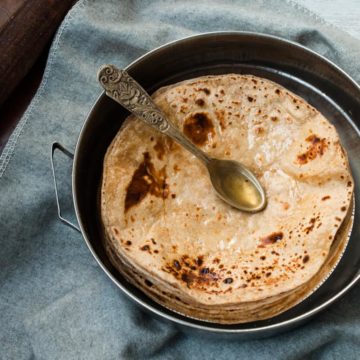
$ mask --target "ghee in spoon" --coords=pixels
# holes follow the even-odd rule
[[[255,185],[251,181],[241,174],[237,172],[229,172],[225,174],[223,179],[222,184],[223,189],[227,196],[233,199],[240,204],[247,207],[254,208],[260,205],[262,201],[261,195]]]

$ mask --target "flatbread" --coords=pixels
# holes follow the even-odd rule
[[[175,125],[198,146],[214,157],[240,161],[254,172],[266,190],[268,202],[266,209],[260,213],[248,214],[232,208],[221,200],[212,188],[206,169],[194,156],[165,136],[157,132],[132,116],[127,119],[110,146],[105,157],[101,198],[101,212],[109,257],[122,274],[158,302],[174,310],[199,319],[218,322],[241,322],[265,318],[272,314],[284,311],[289,304],[294,304],[317,285],[311,282],[337,252],[330,251],[336,235],[345,218],[351,211],[350,207],[353,191],[353,182],[348,162],[335,128],[321,114],[302,99],[279,85],[268,80],[248,75],[229,74],[220,76],[208,76],[186,81],[160,89],[153,95],[153,99]]]

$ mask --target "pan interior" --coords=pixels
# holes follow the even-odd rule
[[[147,55],[128,67],[129,73],[143,85],[147,91],[152,92],[162,86],[203,75],[232,73],[256,75],[277,82],[303,98],[322,113],[337,129],[344,147],[347,151],[355,182],[355,214],[359,209],[360,164],[357,158],[360,151],[359,123],[355,123],[355,119],[360,119],[360,91],[343,73],[321,58],[302,48],[275,38],[250,34],[209,34],[173,43]],[[103,248],[102,231],[100,220],[99,195],[104,154],[128,113],[122,108],[110,99],[103,95],[98,100],[85,123],[79,138],[74,165],[74,192],[78,213],[78,219],[82,226],[86,240],[95,257],[112,276],[116,283],[136,300],[159,313],[185,324],[204,326],[208,329],[233,331],[249,331],[289,321],[317,308],[334,297],[359,275],[360,261],[360,242],[350,240],[348,247],[341,261],[329,279],[310,297],[295,307],[271,319],[246,324],[230,325],[211,324],[187,318],[164,308],[151,300],[135,287],[126,282],[109,261]],[[358,238],[360,234],[359,221],[355,218],[352,239]]]

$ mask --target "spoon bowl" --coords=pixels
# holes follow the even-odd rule
[[[250,170],[237,161],[229,160],[223,160],[212,158],[207,167],[212,184],[217,193],[221,198],[232,206],[240,210],[254,213],[263,210],[267,205],[265,191],[256,177]]]
[[[103,65],[98,72],[98,79],[100,83],[105,90],[106,95],[113,99],[147,124],[160,132],[169,136],[197,157],[207,167],[213,187],[221,198],[230,205],[240,210],[252,213],[260,211],[264,209],[266,205],[266,200],[265,191],[256,177],[250,170],[240,163],[232,160],[221,160],[210,157],[196,146],[166,118],[165,114],[155,105],[150,96],[126,71],[117,69],[114,65]]]

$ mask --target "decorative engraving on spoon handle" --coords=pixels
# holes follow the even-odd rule
[[[99,69],[98,76],[98,80],[105,90],[106,94],[130,111],[150,125],[156,128],[161,132],[165,133],[170,127],[170,125],[166,118],[158,108],[154,105],[152,100],[146,92],[132,77],[128,75],[126,71],[118,69],[113,65],[104,65]]]

